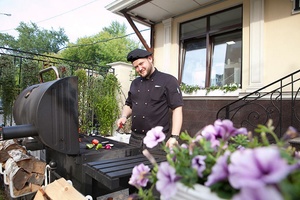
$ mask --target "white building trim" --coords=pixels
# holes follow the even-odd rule
[[[168,19],[163,21],[164,29],[164,62],[163,71],[167,73],[170,73],[171,69],[170,67],[171,59],[171,47],[172,40],[171,42],[172,36],[172,23],[173,19],[171,18]]]
[[[249,92],[258,89],[263,86],[263,81],[264,59],[264,6],[264,0],[251,0],[250,3],[250,67],[249,88],[247,88],[247,92],[249,89]]]

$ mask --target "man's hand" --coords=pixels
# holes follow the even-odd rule
[[[118,119],[117,123],[117,127],[123,127],[123,126],[127,120],[127,118],[126,117],[122,117]]]
[[[178,145],[178,141],[174,138],[170,137],[166,143],[166,147],[171,148],[169,149],[173,148],[173,147]]]

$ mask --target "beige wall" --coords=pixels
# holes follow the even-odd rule
[[[108,64],[110,66],[116,71],[114,72],[118,80],[121,85],[121,94],[119,98],[120,102],[120,108],[122,108],[128,95],[128,92],[130,88],[131,80],[130,81],[132,74],[133,76],[133,69],[132,65],[127,63],[121,62],[117,62]]]
[[[265,68],[264,73],[266,82],[270,82],[275,79],[281,78],[283,76],[300,69],[300,14],[292,14],[292,10],[293,2],[288,0],[265,0],[265,47],[264,51],[265,57]]]
[[[166,57],[166,44],[164,44],[165,38],[169,36],[165,32],[165,28],[163,23],[155,25],[155,42],[154,46],[155,66],[159,69],[178,77],[179,59],[179,27],[180,23],[216,12],[224,9],[243,4],[243,62],[242,79],[243,91],[248,90],[253,84],[253,78],[256,72],[261,76],[257,85],[254,82],[254,87],[261,87],[274,81],[299,69],[300,65],[300,41],[299,37],[300,33],[300,14],[292,15],[292,10],[293,2],[289,0],[251,0],[228,0],[215,5],[210,6],[172,19],[171,34],[171,48],[169,50],[171,55],[168,62],[165,61]],[[255,18],[256,12],[250,9],[257,6],[256,2],[263,5],[261,12],[263,14],[261,24],[261,34],[256,32],[251,32],[250,25],[252,25],[252,31],[258,30],[253,28],[256,22],[251,21],[250,15]],[[261,44],[255,44],[258,38],[261,42],[262,49],[258,64],[259,68],[257,68],[255,57],[250,58],[250,54],[259,50],[257,47]],[[251,39],[250,33],[257,35]],[[257,49],[249,49],[254,46]]]

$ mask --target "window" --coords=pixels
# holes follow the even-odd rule
[[[198,40],[194,40],[188,41],[184,44],[185,54],[183,73],[182,80],[185,84],[192,85],[198,85],[202,87],[205,87],[205,81],[204,83],[206,72],[206,47],[205,43],[206,43],[205,39],[200,39]]]
[[[233,32],[235,33],[224,34],[220,36],[212,37],[213,44],[212,47],[211,67],[210,80],[210,86],[222,86],[226,84],[234,83],[241,84],[241,76],[240,78],[241,70],[241,36],[240,32]]]
[[[190,85],[197,85],[203,88],[211,86],[222,86],[226,84],[234,83],[241,84],[241,76],[242,44],[242,7],[239,6],[234,8],[191,21],[183,23],[180,27],[181,57],[181,71],[180,78],[181,82]]]

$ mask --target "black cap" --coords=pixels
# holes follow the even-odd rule
[[[145,58],[151,55],[152,55],[152,53],[142,49],[136,49],[132,51],[127,55],[127,61],[133,62],[138,59],[143,58]]]

